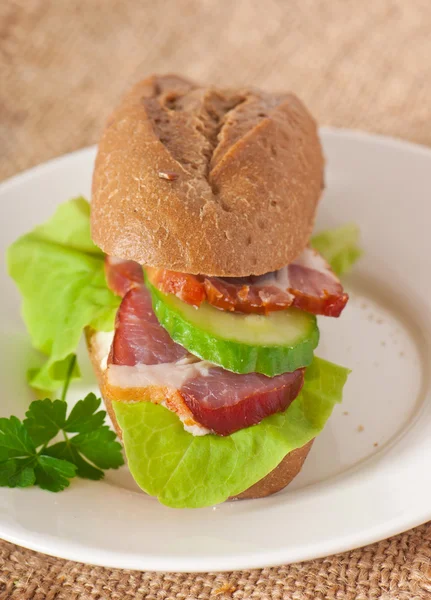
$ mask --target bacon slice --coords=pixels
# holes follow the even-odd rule
[[[198,359],[174,342],[158,322],[152,310],[150,295],[144,285],[132,287],[124,296],[117,315],[115,333],[105,376],[108,393],[111,399],[130,401],[152,401],[156,403],[164,403],[177,414],[187,427],[203,427],[205,432],[213,432],[219,435],[227,435],[245,427],[258,423],[267,416],[286,409],[298,394],[303,384],[304,369],[270,378],[260,374],[235,374]],[[117,262],[114,268],[122,268]]]
[[[261,276],[253,276],[241,278],[222,278],[199,275],[189,275],[161,269],[146,267],[146,272],[152,284],[165,293],[173,293],[182,300],[198,307],[204,300],[223,310],[250,313],[266,314],[272,311],[281,310],[293,306],[310,313],[336,317],[340,315],[348,300],[348,294],[344,292],[342,285],[327,263],[315,249],[306,248],[299,258],[289,265],[277,271]]]

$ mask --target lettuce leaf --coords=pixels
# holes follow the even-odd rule
[[[33,346],[49,357],[41,368],[29,371],[29,385],[41,390],[54,391],[63,384],[71,358],[75,352],[84,328],[90,326],[97,330],[108,331],[113,329],[116,311],[120,300],[107,288],[104,272],[104,255],[92,242],[90,232],[90,206],[84,198],[76,198],[59,206],[55,214],[47,222],[15,241],[8,250],[7,257],[8,270],[20,291],[23,299],[22,312]]]
[[[186,432],[176,415],[163,407],[147,402],[132,404],[113,402],[115,412],[123,433],[124,444],[131,472],[138,483],[147,493],[158,497],[161,502],[171,507],[199,507],[215,504],[250,487],[277,466],[287,453],[302,446],[319,434],[330,415],[335,404],[340,401],[349,370],[316,357],[306,372],[304,388],[298,397],[285,412],[264,419],[260,424],[224,437],[212,435],[196,437]],[[8,270],[23,296],[22,313],[34,346],[48,357],[41,368],[30,371],[30,384],[35,388],[54,391],[62,385],[83,330],[87,325],[102,331],[113,330],[115,315],[120,301],[107,287],[104,272],[104,255],[92,242],[90,232],[90,207],[84,198],[76,198],[60,206],[52,218],[12,244],[7,253]],[[337,274],[344,274],[361,254],[358,244],[358,230],[353,224],[319,234],[313,238],[312,245],[323,254]]]
[[[343,388],[350,370],[315,357],[311,366],[307,368],[303,390],[286,411],[266,418],[259,424],[239,431],[225,437],[210,435],[196,437],[185,431],[177,416],[162,406],[147,402],[129,404],[113,401],[114,410],[121,429],[129,468],[138,485],[147,493],[157,497],[161,503],[174,508],[192,508],[208,506],[225,501],[230,496],[239,494],[272,471],[289,452],[304,445],[319,434],[330,415],[335,404],[341,401]]]
[[[311,246],[317,250],[327,261],[330,265],[333,271],[339,276],[347,273],[362,254],[362,250],[359,245],[359,229],[353,222],[342,226],[325,231],[312,237],[311,242]]]

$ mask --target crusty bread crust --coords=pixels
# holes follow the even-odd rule
[[[288,485],[300,471],[314,440],[312,440],[307,444],[289,453],[275,469],[265,477],[243,492],[231,499],[244,499],[261,498],[276,493]],[[117,420],[112,406],[111,395],[107,392],[107,388],[104,375],[99,363],[92,340],[94,332],[86,327],[85,335],[89,354],[98,382],[101,393],[107,412],[120,439],[122,439],[122,432]]]
[[[85,327],[85,335],[87,347],[92,366],[95,372],[99,388],[108,414],[116,432],[121,441],[122,439],[122,433],[114,412],[111,401],[107,396],[105,392],[105,376],[104,372],[101,368],[99,360],[93,341],[93,337],[96,332],[89,327]]]
[[[312,231],[317,203],[323,186],[323,157],[315,122],[302,103],[292,94],[270,94],[252,89],[224,90],[202,86],[173,75],[152,77],[139,83],[128,93],[109,119],[100,141],[94,172],[92,198],[92,235],[96,244],[109,255],[134,260],[142,264],[195,274],[223,276],[244,276],[272,271],[292,262],[307,244]]]
[[[234,498],[238,499],[252,499],[259,498],[271,495],[285,488],[299,473],[308,454],[311,449],[314,440],[312,440],[302,447],[294,450],[285,456],[279,465],[265,477]]]

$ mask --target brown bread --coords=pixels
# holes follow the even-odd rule
[[[151,77],[139,83],[128,93],[109,119],[99,145],[93,180],[92,205],[92,233],[95,243],[108,254],[150,265],[182,272],[222,276],[244,276],[269,272],[288,264],[298,256],[307,244],[312,230],[317,203],[323,186],[323,158],[315,121],[294,94],[271,94],[252,89],[225,90],[200,86],[176,75]]]

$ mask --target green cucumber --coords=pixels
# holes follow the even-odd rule
[[[315,316],[294,308],[272,312],[266,315],[232,313],[220,310],[206,303],[197,308],[182,301],[174,295],[163,293],[146,280],[146,284],[151,294],[154,311],[160,323],[168,332],[174,341],[180,344],[193,354],[216,365],[237,373],[257,372],[271,377],[307,366],[313,361],[313,351],[319,342],[319,332]]]

